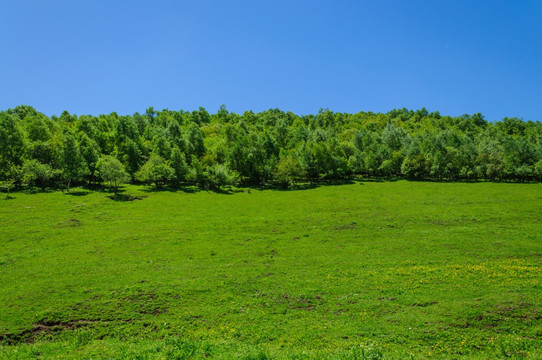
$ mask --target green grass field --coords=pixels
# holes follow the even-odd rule
[[[230,193],[152,191],[146,187],[126,186],[124,194],[143,196],[139,201],[112,201],[108,193],[74,189],[71,193],[15,193],[12,200],[0,200],[0,358],[163,359],[237,359],[377,359],[542,358],[542,184],[446,183],[398,182],[368,182],[292,191],[255,190]]]

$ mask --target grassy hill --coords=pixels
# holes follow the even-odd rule
[[[119,358],[134,359],[191,358],[300,359],[323,358],[349,359],[458,358],[542,358],[542,184],[397,182],[368,182],[292,191],[258,190],[217,193],[201,191],[154,191],[148,187],[126,186],[123,196],[112,201],[107,193],[75,189],[70,193],[14,193],[14,199],[0,201],[0,358]]]

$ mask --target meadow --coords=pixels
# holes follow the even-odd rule
[[[107,192],[75,188],[70,192],[14,192],[10,200],[0,200],[0,359],[101,359],[406,359],[542,359],[542,184],[399,182],[365,182],[291,190],[236,189],[217,193],[190,188],[175,191],[128,184],[116,199]]]

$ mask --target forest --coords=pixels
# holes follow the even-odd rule
[[[241,115],[229,111],[223,104],[215,115],[200,107],[197,111],[154,110],[151,106],[143,114],[121,115],[114,113],[96,116],[71,114],[65,111],[59,116],[49,117],[30,106],[22,105],[0,112],[0,181],[4,191],[26,187],[46,189],[57,188],[69,190],[70,186],[105,184],[116,191],[119,185],[126,182],[152,184],[158,188],[194,185],[207,189],[218,189],[226,185],[261,186],[288,188],[300,183],[332,182],[353,179],[400,179],[438,181],[507,181],[522,182],[542,180],[542,123],[511,118],[490,123],[479,113],[454,117],[425,110],[396,109],[385,113],[361,112],[350,114],[321,109],[316,115],[298,115],[276,109],[260,112],[246,111]]]

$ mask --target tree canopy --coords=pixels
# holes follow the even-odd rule
[[[79,184],[103,181],[112,183],[105,170],[115,167],[121,175],[112,177],[124,181],[127,172],[130,181],[154,183],[158,187],[188,184],[216,188],[231,184],[288,187],[300,182],[317,182],[378,177],[383,179],[402,178],[415,180],[456,181],[460,180],[519,181],[542,181],[542,123],[511,118],[489,123],[480,113],[454,117],[421,110],[396,109],[386,113],[361,112],[352,114],[320,110],[317,114],[301,116],[276,109],[256,113],[249,111],[239,114],[229,112],[224,105],[213,115],[202,108],[193,112],[147,109],[144,114],[122,115],[115,113],[97,116],[69,114],[66,110],[59,116],[48,117],[28,105],[0,112],[0,181],[10,181],[16,186],[54,187],[60,184]]]

